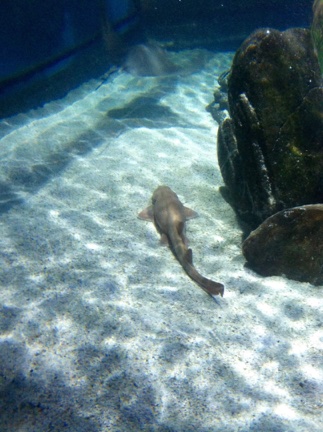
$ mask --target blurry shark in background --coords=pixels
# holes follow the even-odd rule
[[[160,233],[163,241],[169,244],[175,256],[180,263],[187,274],[194,281],[206,292],[211,296],[218,295],[223,296],[224,288],[222,284],[206,278],[201,275],[196,269],[193,264],[192,255],[192,250],[187,247],[187,241],[185,235],[185,224],[186,220],[196,217],[197,213],[182,204],[177,195],[167,186],[159,186],[154,192],[152,198],[152,205],[140,212],[138,216],[140,219],[153,221],[157,229]]]
[[[190,64],[185,66],[177,64],[171,60],[171,56],[176,57],[171,55],[164,49],[155,42],[150,42],[144,43],[133,46],[129,51],[124,62],[124,69],[133,75],[138,76],[156,76],[181,75],[191,73],[199,69],[205,61],[203,53],[199,53],[198,58],[194,58]]]
[[[109,49],[110,54],[115,60],[116,66],[111,67],[101,78],[96,90],[100,88],[110,77],[114,73],[118,71],[120,64],[122,64],[122,68],[134,76],[151,77],[183,76],[197,71],[202,68],[206,61],[207,55],[205,51],[197,51],[192,54],[189,59],[185,59],[185,64],[183,64],[183,59],[181,59],[182,64],[177,64],[171,60],[171,57],[177,57],[175,53],[170,54],[155,42],[142,43],[131,47],[125,56],[124,52],[126,51],[125,45],[119,44],[120,40],[116,40]],[[119,57],[124,57],[124,61],[121,61]],[[110,42],[114,38],[108,38]]]
[[[179,69],[177,66],[170,61],[167,51],[163,49],[156,43],[152,42],[147,42],[149,43],[136,45],[131,48],[128,53],[124,64],[124,68],[133,75],[142,76],[157,76],[168,75],[176,73]]]

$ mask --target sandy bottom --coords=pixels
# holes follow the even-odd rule
[[[179,77],[139,78],[119,70],[98,88],[100,81],[91,81],[59,101],[54,101],[40,109],[1,121],[0,172],[0,257],[1,261],[0,278],[0,431],[166,431],[182,432],[243,431],[269,432],[323,431],[323,375],[322,288],[277,277],[263,278],[245,268],[241,248],[241,233],[234,214],[219,192],[222,181],[216,158],[217,125],[204,107],[211,102],[217,75],[229,67],[232,55],[206,53],[206,63],[203,70]],[[187,223],[187,232],[196,265],[202,274],[225,284],[225,296],[215,301],[189,279],[169,250],[159,245],[159,237],[153,225],[136,219],[137,213],[148,205],[153,190],[160,184],[168,184],[185,204],[198,212],[200,217]],[[193,52],[182,52],[183,63]]]

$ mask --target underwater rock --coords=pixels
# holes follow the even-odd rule
[[[206,111],[210,112],[214,120],[219,124],[224,121],[227,116],[227,112],[229,111],[228,96],[227,94],[228,90],[227,79],[230,71],[224,71],[218,78],[219,88],[216,89],[213,94],[213,101],[206,106]]]
[[[270,29],[262,29],[253,33],[241,46],[235,55],[231,71],[228,78],[228,93],[230,117],[221,124],[218,134],[218,158],[222,176],[231,196],[232,205],[242,220],[250,224],[254,228],[271,215],[285,208],[323,202],[323,89],[320,69],[314,50],[309,31],[304,29],[292,29],[282,32]]]
[[[316,55],[317,55],[321,70],[323,75],[323,0],[315,0],[313,4],[313,21],[311,27],[311,34],[315,50]]]
[[[243,243],[243,253],[250,267],[257,272],[266,276],[281,275],[285,275],[289,278],[318,285],[323,284],[323,204],[307,205],[281,211],[270,217],[264,222],[254,231],[249,236]]]

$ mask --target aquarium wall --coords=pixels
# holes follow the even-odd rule
[[[136,16],[136,9],[132,1],[96,0],[49,0],[45,2],[41,0],[3,0],[0,4],[0,55],[2,60],[0,70],[0,81],[2,85],[11,83],[18,77],[25,77],[43,69],[57,66],[58,61],[68,59],[92,46],[93,47],[102,41],[102,36],[109,23],[112,32],[115,25],[120,33],[128,31],[134,27]]]
[[[71,54],[75,48],[86,45],[98,37],[99,31],[98,23],[100,19],[98,0],[81,0],[76,1],[50,0],[44,2],[40,0],[27,1],[23,0],[5,0],[0,3],[1,26],[0,41],[2,63],[0,71],[0,77],[2,81],[11,79],[20,74],[25,74],[35,68],[43,66],[49,66],[56,61]]]
[[[43,100],[58,97],[91,77],[101,76],[112,64],[117,64],[126,48],[131,44],[149,39],[154,39],[169,42],[168,46],[173,49],[178,49],[198,46],[213,49],[236,49],[244,38],[257,27],[270,26],[281,28],[291,26],[309,26],[311,18],[311,2],[305,1],[274,0],[270,1],[204,0],[197,1],[186,0],[45,0],[1,0],[0,5],[0,118],[18,110],[16,92],[22,92],[18,103],[34,100],[31,105],[37,105]]]
[[[113,62],[112,54],[118,45],[119,38],[128,43],[128,38],[140,33],[138,8],[133,0],[46,0],[3,0],[0,5],[0,117],[16,112],[18,103],[24,110],[24,103],[31,102],[32,106],[62,95],[85,80],[103,74]]]

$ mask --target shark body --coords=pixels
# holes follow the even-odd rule
[[[175,256],[182,266],[185,271],[191,279],[195,282],[205,291],[212,296],[217,295],[223,296],[224,290],[224,286],[220,283],[213,281],[202,276],[196,269],[193,264],[192,257],[192,250],[187,247],[187,242],[185,236],[185,224],[186,220],[196,217],[197,213],[182,204],[177,195],[167,186],[159,186],[154,192],[152,196],[152,204],[137,215],[140,219],[153,221],[157,229],[160,233],[163,241],[167,242],[170,246]]]

